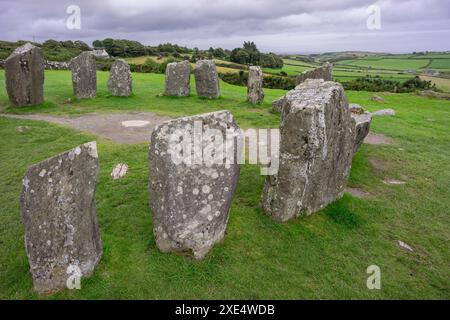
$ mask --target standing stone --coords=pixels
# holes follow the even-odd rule
[[[280,148],[279,169],[277,174],[267,177],[263,192],[262,206],[265,212],[269,214],[276,220],[283,222],[301,215],[308,215],[321,209],[343,195],[350,170],[354,147],[354,140],[353,125],[346,96],[341,85],[337,83],[320,80],[308,80],[285,96],[286,104],[283,109],[282,120],[280,127]]]
[[[302,83],[307,79],[322,79],[325,81],[332,81],[332,75],[333,65],[327,62],[321,67],[312,70],[306,71],[300,74],[296,77],[296,85],[298,85]]]
[[[15,49],[11,55],[5,60],[5,76],[7,93],[12,104],[16,106],[28,106],[42,103],[44,100],[43,88],[44,82],[44,60],[42,50],[27,42],[26,44]]]
[[[70,67],[72,71],[72,81],[74,94],[77,99],[88,98],[92,98],[96,96],[96,61],[94,56],[91,52],[85,51],[70,61]]]
[[[196,259],[201,259],[205,256],[215,243],[223,238],[227,224],[232,199],[238,181],[240,169],[238,164],[233,160],[226,163],[224,158],[226,153],[219,147],[211,149],[211,141],[218,142],[225,138],[226,132],[233,135],[238,135],[240,130],[229,111],[220,111],[189,117],[181,118],[167,122],[155,128],[151,137],[149,151],[149,165],[150,179],[149,190],[154,232],[157,246],[163,252],[176,251],[192,251]],[[188,146],[192,146],[194,157],[189,161],[174,161],[179,152],[174,142],[186,142]],[[209,129],[216,131],[221,137],[211,135]],[[210,161],[209,156],[214,154],[217,161]],[[226,145],[233,149],[234,142]],[[191,154],[191,149],[186,150],[186,154]]]
[[[253,104],[257,104],[261,103],[264,99],[264,93],[262,88],[263,84],[263,73],[261,68],[257,66],[250,66],[249,68],[248,83],[247,93],[248,101]]]
[[[87,276],[91,274],[101,258],[102,248],[96,217],[95,192],[99,169],[96,141],[84,144],[66,152],[29,167],[24,179],[20,202],[23,221],[25,228],[25,245],[35,290],[41,293],[50,293],[65,288],[73,275]]]
[[[285,97],[283,96],[277,99],[272,102],[272,110],[275,112],[282,112],[283,107],[285,102]]]
[[[215,99],[219,97],[220,93],[219,80],[215,64],[213,60],[199,60],[196,64],[194,71],[195,76],[196,88],[198,96],[211,99]]]
[[[126,61],[122,59],[118,59],[112,64],[108,81],[107,85],[113,96],[130,96],[132,93],[132,77],[130,67]]]
[[[371,114],[369,113],[365,113],[361,114],[351,113],[352,121],[353,119],[354,128],[353,130],[355,139],[354,146],[354,153],[356,153],[362,144],[365,138],[368,134],[370,129],[371,121]]]
[[[185,60],[186,61],[169,63],[166,68],[165,87],[165,95],[170,96],[190,96],[190,65],[189,61]]]

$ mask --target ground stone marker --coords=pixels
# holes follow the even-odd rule
[[[378,110],[374,112],[370,113],[373,115],[371,116],[395,116],[395,110],[391,109],[381,109],[383,110]]]
[[[130,96],[132,93],[132,77],[130,67],[126,61],[122,59],[117,59],[112,65],[110,71],[109,77],[107,85],[113,96]]]
[[[331,81],[332,79],[332,75],[333,65],[327,62],[321,67],[312,70],[306,71],[300,74],[296,77],[296,85],[298,85],[305,81],[307,79],[322,79],[325,81]]]
[[[263,192],[262,206],[265,212],[272,216],[277,221],[286,221],[297,216],[312,214],[343,195],[350,170],[354,147],[354,139],[353,125],[344,91],[340,84],[321,80],[308,80],[287,94],[280,127],[280,148],[279,169],[277,174],[267,177]]]
[[[261,103],[264,99],[264,94],[262,86],[263,86],[263,73],[261,67],[255,66],[250,66],[249,69],[248,81],[247,92],[247,99],[250,103],[255,104]]]
[[[149,170],[150,181],[149,185],[150,205],[153,217],[154,234],[158,248],[164,252],[171,252],[192,251],[196,259],[202,259],[215,244],[223,238],[227,224],[231,202],[238,181],[240,169],[236,161],[224,162],[220,153],[217,153],[219,160],[216,164],[201,160],[202,149],[204,155],[210,154],[205,147],[212,138],[206,134],[208,129],[216,130],[225,137],[226,130],[233,134],[238,134],[239,128],[228,110],[194,116],[169,121],[156,127],[151,136],[149,151]],[[169,141],[181,141],[176,132],[184,132],[183,141],[197,143],[193,148],[196,154],[200,154],[200,162],[192,158],[191,165],[185,162],[173,161],[174,150]]]
[[[96,96],[96,86],[97,82],[96,77],[96,63],[95,56],[91,52],[85,51],[70,61],[70,66],[72,73],[72,81],[74,94],[78,99],[87,98],[92,98]]]
[[[87,276],[91,274],[101,258],[102,248],[96,217],[95,190],[99,168],[96,141],[84,144],[66,152],[29,167],[24,179],[20,202],[23,221],[25,228],[25,245],[35,290],[41,293],[50,293],[65,288],[73,275]]]
[[[39,104],[44,101],[43,87],[44,83],[44,61],[42,49],[39,48],[27,42],[26,44],[15,49],[11,55],[5,60],[5,78],[7,93],[12,104],[16,106],[25,106]]]
[[[189,61],[185,60],[186,61],[169,63],[166,68],[165,85],[165,95],[170,96],[190,96],[190,65]]]
[[[220,95],[220,91],[219,80],[215,64],[213,60],[199,60],[196,64],[194,71],[196,85],[196,89],[198,96],[211,99],[217,99]]]

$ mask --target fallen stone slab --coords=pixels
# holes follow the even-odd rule
[[[219,98],[220,94],[220,87],[219,80],[215,64],[213,60],[199,60],[196,64],[194,71],[196,86],[196,90],[199,97],[207,98],[211,99],[215,99]]]
[[[296,85],[298,85],[308,79],[321,79],[325,81],[331,81],[332,79],[332,75],[333,65],[327,62],[322,66],[318,68],[316,68],[312,70],[305,71],[297,76],[296,79]]]
[[[35,290],[40,293],[51,293],[67,287],[73,274],[85,277],[90,275],[101,258],[102,248],[96,216],[95,191],[99,169],[97,150],[95,141],[85,144],[29,167],[23,181],[23,186],[20,199],[22,216],[25,229],[25,245]]]
[[[15,106],[28,106],[43,103],[44,99],[43,87],[44,83],[44,61],[42,49],[39,48],[27,42],[26,44],[15,49],[11,55],[4,62],[6,88],[10,102]]]
[[[199,115],[176,119],[162,124],[155,128],[150,139],[149,156],[149,184],[150,206],[153,217],[153,229],[157,247],[163,252],[173,252],[192,251],[195,259],[202,259],[216,243],[222,239],[226,229],[230,207],[239,176],[239,165],[235,162],[225,163],[220,147],[210,150],[212,138],[208,133],[212,130],[224,137],[226,133],[237,134],[239,129],[232,116],[227,110]],[[190,161],[178,161],[177,155],[182,150],[187,150],[184,155],[191,154],[191,150],[196,154]],[[207,157],[213,153],[217,155],[219,161],[207,162]],[[193,149],[184,149],[180,143],[186,143],[186,148],[190,145]],[[216,134],[214,141],[221,141]]]
[[[414,250],[411,246],[404,242],[400,240],[397,240],[397,243],[400,248],[406,251],[413,252],[414,252]]]
[[[394,179],[384,179],[383,182],[384,183],[388,185],[404,185],[405,183],[405,182],[400,180]]]
[[[132,77],[130,67],[126,61],[122,59],[117,59],[112,65],[110,71],[109,77],[107,85],[109,89],[113,96],[130,96],[132,93]]]
[[[169,63],[166,68],[165,85],[165,90],[164,94],[168,96],[179,96],[181,97],[190,95],[190,65],[189,61],[185,60],[186,61]]]
[[[263,73],[261,67],[257,66],[250,66],[249,69],[247,89],[247,100],[253,104],[257,104],[261,103],[264,99],[263,84]]]
[[[383,110],[378,110],[374,112],[371,113],[372,116],[395,116],[395,110],[391,109],[381,109]]]
[[[90,51],[85,51],[76,57],[72,59],[69,64],[72,72],[72,82],[74,95],[78,99],[88,98],[92,98],[96,96],[96,87],[97,83],[96,72],[96,61],[94,56]]]
[[[287,94],[280,127],[280,154],[278,174],[267,177],[263,190],[262,205],[264,211],[278,221],[284,222],[298,216],[311,214],[320,210],[343,195],[350,171],[353,154],[355,139],[353,130],[354,128],[344,90],[340,84],[321,80],[307,80]]]

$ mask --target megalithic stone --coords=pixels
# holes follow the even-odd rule
[[[236,147],[234,141],[240,131],[231,114],[227,110],[177,119],[162,124],[155,128],[151,136],[149,151],[149,165],[150,179],[149,183],[150,205],[153,218],[153,229],[157,247],[164,252],[171,252],[192,251],[195,259],[202,259],[216,243],[222,239],[226,229],[231,203],[238,180],[240,170],[235,157],[231,159],[225,155],[235,154]],[[230,139],[224,143],[226,134]]]
[[[264,211],[278,221],[283,222],[298,216],[311,214],[318,211],[343,195],[351,167],[355,140],[354,133],[354,125],[351,118],[347,100],[342,86],[337,83],[320,80],[308,80],[285,96],[280,133],[281,137],[280,146],[279,169],[277,174],[267,177],[263,191],[262,204]]]
[[[25,229],[25,245],[35,290],[41,293],[51,293],[67,287],[72,288],[76,286],[79,278],[90,275],[101,258],[102,252],[102,246],[97,223],[95,197],[96,185],[99,168],[96,141],[76,147],[69,151],[43,161],[30,167],[23,179],[23,186],[20,199],[22,216]]]
[[[362,144],[365,138],[368,134],[370,129],[371,121],[371,114],[369,113],[365,113],[361,114],[351,113],[352,121],[353,119],[354,131],[354,136],[355,140],[354,145],[354,153],[356,153]]]
[[[196,90],[199,97],[214,99],[219,98],[220,94],[220,87],[219,80],[215,64],[213,60],[200,60],[196,62],[196,66],[194,70],[196,86]]]
[[[122,59],[117,59],[112,65],[110,71],[109,77],[107,85],[113,96],[130,96],[132,93],[132,77],[130,67],[126,61]]]
[[[165,81],[165,95],[170,96],[190,96],[190,65],[189,61],[185,60],[186,61],[169,63],[166,68]]]
[[[323,66],[316,68],[312,70],[305,71],[297,76],[296,79],[296,85],[298,85],[305,81],[307,79],[322,79],[325,81],[331,81],[332,79],[332,75],[333,65],[330,63],[326,62]]]
[[[70,66],[72,73],[72,78],[73,90],[74,94],[77,99],[92,98],[96,96],[96,88],[97,84],[96,71],[96,63],[95,56],[89,51],[85,51],[70,61]]]
[[[261,103],[264,99],[263,84],[263,73],[261,67],[255,66],[250,66],[249,69],[248,81],[247,90],[247,98],[250,103],[255,104]]]
[[[26,44],[15,49],[11,55],[5,60],[5,76],[7,93],[12,104],[16,106],[28,106],[42,103],[44,100],[43,88],[44,82],[44,61],[42,49],[35,46],[27,42]]]

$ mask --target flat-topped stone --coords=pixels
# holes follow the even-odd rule
[[[170,96],[190,96],[190,65],[189,61],[185,60],[186,61],[169,63],[166,68],[165,87],[165,95]]]
[[[96,62],[95,57],[90,51],[86,51],[71,60],[69,64],[72,72],[72,78],[73,90],[74,94],[77,99],[92,98],[96,96],[96,87],[97,83],[96,72]]]
[[[111,65],[110,73],[107,85],[113,96],[130,96],[132,93],[132,77],[130,67],[126,61],[122,59],[118,59]]]
[[[214,99],[219,98],[220,94],[220,87],[219,80],[215,64],[213,60],[199,60],[196,64],[194,71],[196,86],[196,90],[199,97]]]

